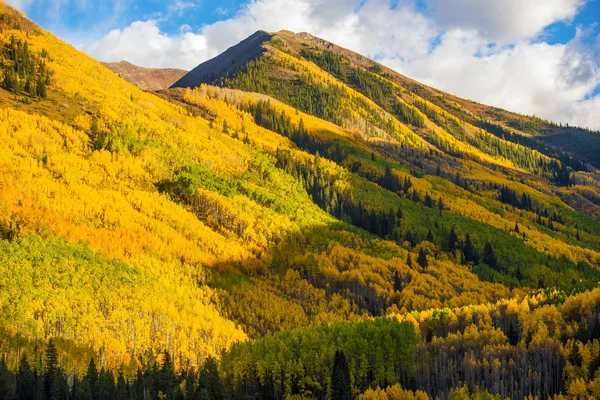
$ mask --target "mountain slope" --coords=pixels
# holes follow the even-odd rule
[[[264,51],[262,44],[271,39],[272,35],[263,31],[257,31],[257,32],[238,44],[233,46],[217,57],[202,64],[192,70],[171,85],[174,87],[184,87],[197,86],[200,81],[208,79],[211,77],[217,77],[234,70],[240,66],[258,57]]]
[[[597,283],[600,279],[600,223],[594,219],[599,176],[575,158],[566,158],[505,135],[481,129],[462,108],[410,91],[377,69],[373,63],[307,35],[260,33],[229,52],[226,59],[195,70],[211,74],[211,81],[231,88],[204,85],[146,93],[36,26],[8,6],[1,5],[2,78],[0,121],[0,286],[0,385],[7,381],[5,364],[14,369],[24,353],[43,370],[40,351],[52,337],[57,345],[61,365],[70,377],[82,377],[91,355],[103,369],[103,383],[112,381],[105,371],[121,371],[132,396],[179,398],[207,397],[206,374],[210,369],[210,382],[224,382],[216,398],[303,396],[328,399],[337,381],[331,379],[336,350],[343,351],[349,365],[349,390],[353,395],[395,384],[443,398],[460,382],[514,398],[530,395],[546,397],[588,384],[593,391],[600,333]],[[525,138],[525,134],[504,126],[505,131]]]
[[[5,257],[15,264],[2,264],[14,272],[2,288],[11,301],[3,302],[4,329],[29,339],[61,338],[103,353],[105,365],[115,365],[154,349],[166,348],[191,360],[220,352],[234,341],[253,335],[324,321],[378,314],[393,303],[408,308],[490,301],[510,295],[510,290],[498,284],[479,282],[471,272],[450,260],[438,260],[427,274],[405,264],[409,251],[335,219],[320,209],[294,176],[281,169],[274,155],[277,148],[289,148],[296,159],[308,165],[316,162],[314,156],[295,150],[290,140],[255,125],[249,115],[213,97],[202,100],[212,113],[206,119],[193,116],[195,111],[170,104],[127,83],[102,66],[42,30],[28,34],[11,26],[4,27],[1,42],[26,41],[33,55],[44,54],[50,76],[46,99],[17,88],[7,94],[10,103],[32,113],[3,109],[3,138],[1,206]],[[115,263],[128,277],[122,290],[113,291],[101,265]],[[41,293],[31,288],[32,271],[53,264],[56,258],[66,262],[55,274],[44,273]],[[402,273],[410,289],[398,299],[394,291],[391,276],[395,270]],[[352,271],[334,272],[339,261],[347,257],[360,261]],[[359,186],[389,197],[386,191],[362,179]],[[295,276],[294,269],[309,262],[314,270]],[[31,248],[47,248],[48,259],[35,257]],[[54,99],[63,99],[79,106],[63,109]],[[40,106],[48,107],[50,118],[36,114]],[[86,279],[75,274],[82,258]],[[294,291],[311,293],[310,308],[304,295],[298,298]],[[324,170],[340,170],[334,164],[322,161]],[[442,280],[430,280],[431,273],[449,277]],[[245,333],[232,325],[231,319],[244,328]],[[6,5],[2,13],[14,13]]]
[[[188,72],[184,70],[168,68],[161,69],[157,68],[146,68],[137,66],[125,61],[105,63],[102,64],[127,81],[133,83],[141,89],[147,91],[156,91],[167,88],[177,81]]]
[[[251,61],[264,54],[263,60],[272,60],[268,67],[277,72],[270,77],[282,82],[293,83],[301,74],[290,70],[289,66],[282,65],[281,52],[295,57],[297,63],[303,60],[312,61],[322,67],[334,77],[363,93],[380,105],[388,100],[394,90],[389,85],[396,86],[405,91],[399,97],[410,105],[416,100],[430,102],[461,120],[507,140],[535,148],[542,152],[564,158],[563,151],[598,168],[600,164],[598,156],[600,147],[600,133],[578,128],[558,126],[534,117],[527,117],[459,98],[423,85],[367,58],[307,33],[294,34],[288,31],[282,31],[268,36],[263,32],[258,32],[242,43],[256,36],[260,37],[261,41],[251,41],[253,48]],[[211,69],[211,65],[224,65],[236,60],[231,52],[226,52],[200,65],[174,85],[174,87],[194,87],[202,83],[218,83],[241,88],[245,85],[241,82],[227,83],[222,79],[232,78],[234,67],[221,70]],[[260,92],[276,94],[263,85]],[[384,83],[371,81],[373,77],[383,78]],[[304,110],[308,110],[296,100],[291,101]],[[353,71],[353,66],[359,67],[358,74]],[[279,96],[288,96],[285,89]],[[422,103],[415,103],[417,107]]]

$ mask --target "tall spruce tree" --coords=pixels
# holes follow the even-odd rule
[[[35,400],[35,388],[37,383],[33,372],[24,353],[24,355],[21,358],[16,376],[16,396],[18,400]]]
[[[223,400],[225,391],[218,372],[218,366],[216,360],[210,356],[206,360],[199,374],[198,387],[199,390],[205,390],[206,400]]]
[[[471,241],[470,236],[467,232],[465,239],[465,243],[463,248],[464,260],[467,264],[468,263],[478,264],[479,259],[476,250]]]
[[[352,395],[350,375],[348,363],[344,353],[338,349],[334,356],[334,361],[331,379],[331,400],[352,400]]]
[[[0,361],[0,400],[12,400],[14,399],[16,383],[15,380],[15,375],[9,370],[4,357]]]
[[[91,393],[92,400],[99,400],[99,378],[97,369],[93,358],[91,358],[88,367],[86,376],[83,382],[84,386],[87,386],[87,388],[84,388],[84,392]]]
[[[425,250],[422,247],[419,251],[417,259],[417,263],[424,269],[428,267],[428,262]]]
[[[57,389],[58,361],[58,353],[56,348],[52,339],[50,339],[46,350],[46,354],[44,376],[44,383],[45,395],[47,400],[54,399],[57,393]]]
[[[490,242],[487,242],[484,248],[483,257],[483,262],[492,268],[496,269],[498,267],[497,262],[497,258]]]
[[[454,225],[451,229],[448,239],[448,250],[453,253],[456,249],[458,238],[454,228]]]

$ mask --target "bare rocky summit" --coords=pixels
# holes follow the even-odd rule
[[[126,61],[119,61],[121,62],[104,63],[102,64],[120,76],[125,80],[136,85],[141,89],[147,91],[156,91],[170,87],[174,83],[187,73],[187,71],[180,69],[166,68],[162,69],[141,67],[130,63]]]

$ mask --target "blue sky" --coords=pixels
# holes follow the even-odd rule
[[[108,1],[99,1],[81,0],[77,1],[61,0],[48,1],[32,0],[9,0],[8,3],[12,3],[27,12],[28,16],[43,27],[63,37],[76,39],[77,34],[81,34],[86,38],[107,33],[112,29],[124,27],[135,21],[153,19],[160,19],[159,28],[166,33],[178,33],[180,27],[186,24],[197,30],[203,26],[234,16],[247,2],[232,0],[217,1],[213,0],[184,0],[174,1],[156,0],[136,1],[130,0]],[[558,21],[549,25],[544,29],[543,40],[551,44],[558,43],[566,43],[574,37],[576,26],[592,27],[600,22],[600,0],[591,0],[584,4],[574,18],[566,21]],[[430,15],[426,0],[417,0],[414,7],[425,15]],[[403,0],[396,0],[390,3],[393,8]],[[598,32],[600,26],[595,26],[594,30]]]
[[[203,0],[7,0],[23,10],[37,23],[94,57],[104,61],[118,61],[122,59],[147,67],[176,67],[190,69],[259,29],[305,31],[374,58],[402,73],[436,87],[464,97],[526,114],[533,114],[556,121],[572,123],[600,129],[600,0],[294,0],[252,0],[247,2]]]

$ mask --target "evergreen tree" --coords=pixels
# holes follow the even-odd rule
[[[406,241],[410,243],[411,248],[415,246],[416,244],[416,239],[412,231],[410,229],[406,231],[404,239]]]
[[[127,400],[130,398],[129,391],[129,387],[124,377],[122,372],[119,372],[116,389],[116,400]]]
[[[429,192],[426,192],[426,195],[424,201],[424,205],[427,207],[432,208],[433,206],[433,200],[430,195]]]
[[[525,278],[523,276],[520,268],[518,268],[516,272],[515,276],[517,280],[521,281]]]
[[[496,269],[497,267],[497,258],[495,254],[492,246],[490,242],[487,242],[484,248],[483,257],[483,262],[492,268]]]
[[[33,372],[31,369],[26,357],[24,353],[21,358],[16,376],[16,396],[18,400],[35,400],[35,388],[37,383]]]
[[[170,356],[168,352],[165,351],[162,365],[158,373],[158,390],[164,394],[167,399],[173,399],[175,394],[175,390],[177,387],[177,377],[175,372],[173,363]]]
[[[339,350],[335,353],[331,379],[331,400],[352,400],[352,394],[349,367],[345,356],[342,351]]]
[[[394,275],[393,279],[394,283],[394,290],[395,292],[399,292],[402,291],[402,280],[401,282],[397,269],[395,272],[394,270]]]
[[[478,264],[478,256],[476,250],[473,245],[470,238],[470,236],[468,233],[466,234],[465,243],[463,248],[464,260],[467,264],[468,263]]]
[[[580,367],[581,366],[583,362],[583,358],[580,351],[579,346],[577,343],[573,343],[573,345],[568,357],[568,360],[571,365]]]
[[[12,400],[14,399],[16,384],[15,380],[15,376],[7,367],[4,357],[0,362],[0,400]]]
[[[205,361],[202,369],[199,374],[198,388],[205,391],[206,400],[224,400],[225,396],[224,395],[225,391],[218,372],[218,366],[216,360],[209,356]]]
[[[453,253],[456,249],[458,238],[454,228],[454,225],[451,229],[448,239],[448,248],[451,253]]]
[[[596,372],[600,367],[600,358],[597,354],[596,356],[590,363],[588,368],[589,376],[588,374],[589,380],[593,380],[595,378]]]
[[[97,369],[93,358],[91,358],[88,367],[85,379],[83,382],[84,386],[84,392],[89,392],[91,395],[93,400],[99,400],[99,378]]]
[[[435,244],[435,239],[432,231],[429,228],[428,233],[426,239],[429,242],[433,244]]]
[[[422,247],[419,251],[417,261],[418,264],[424,269],[428,267],[428,262],[427,258],[426,253]]]
[[[40,98],[45,99],[47,98],[47,86],[46,79],[45,79],[41,76],[40,75],[36,84],[37,92]]]
[[[50,339],[46,351],[46,355],[44,377],[44,381],[45,395],[47,400],[54,399],[57,393],[58,387],[57,389],[58,361],[58,353],[56,348],[52,339]]]
[[[102,368],[99,377],[98,387],[99,399],[102,400],[111,400],[114,398],[116,390],[115,385],[114,377],[111,371],[106,371]]]

